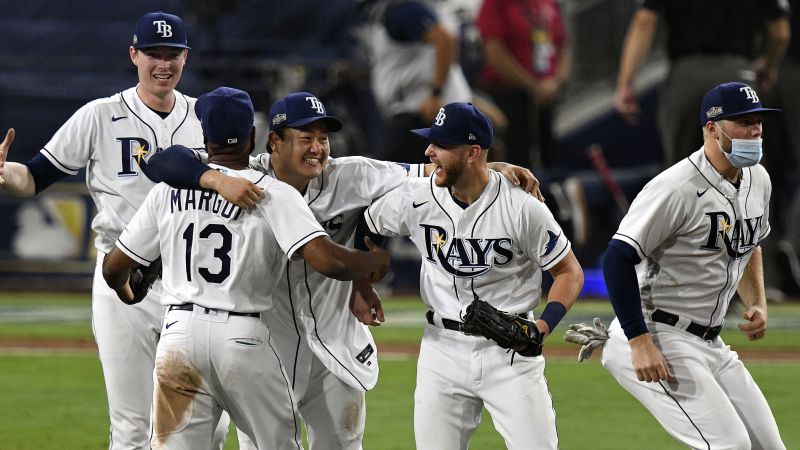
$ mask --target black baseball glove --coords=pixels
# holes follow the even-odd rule
[[[128,282],[134,297],[130,302],[125,302],[128,304],[135,304],[141,302],[147,294],[155,280],[160,277],[162,267],[161,258],[158,257],[148,266],[137,265],[131,268]]]
[[[464,323],[462,329],[466,334],[479,335],[495,341],[500,347],[513,350],[523,356],[536,356],[541,355],[544,335],[540,332],[534,323],[521,315],[508,313],[497,309],[485,301],[476,299],[468,306],[462,319]]]

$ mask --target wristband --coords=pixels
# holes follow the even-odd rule
[[[543,311],[539,318],[547,323],[551,335],[555,328],[565,315],[567,311],[565,305],[557,301],[549,301]]]

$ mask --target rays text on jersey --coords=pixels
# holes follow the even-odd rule
[[[710,222],[709,232],[707,242],[699,248],[710,250],[720,250],[719,239],[721,238],[726,251],[728,255],[731,259],[738,259],[743,257],[759,244],[758,239],[762,226],[763,216],[751,218],[744,218],[732,221],[727,213],[723,211],[709,212],[705,214]]]
[[[476,277],[487,272],[494,266],[502,266],[510,263],[514,259],[514,254],[511,248],[513,241],[509,238],[454,238],[449,242],[447,231],[443,228],[435,225],[419,224],[425,231],[425,239],[427,255],[426,259],[431,262],[437,263],[449,273],[457,277],[470,278]]]

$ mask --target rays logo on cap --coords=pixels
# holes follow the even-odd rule
[[[317,97],[309,96],[310,97],[306,97],[306,100],[311,102],[311,108],[315,110],[318,114],[323,115],[325,114],[325,110],[323,105],[319,99]]]
[[[752,88],[748,86],[744,86],[739,89],[740,92],[744,92],[746,96],[747,99],[752,101],[752,103],[757,103],[760,101],[758,96],[757,95],[757,94]]]
[[[167,23],[166,20],[157,20],[152,22],[154,26],[155,24],[157,28],[156,33],[160,35],[165,38],[173,36],[172,30],[172,26]]]
[[[444,112],[444,108],[440,108],[439,112],[435,118],[434,124],[438,126],[443,126],[446,116]]]
[[[720,115],[723,111],[721,107],[716,106],[711,108],[706,112],[706,114],[707,118],[711,119]]]

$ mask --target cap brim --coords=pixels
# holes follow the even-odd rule
[[[324,122],[327,126],[329,132],[336,132],[341,130],[343,126],[342,122],[337,117],[331,116],[319,116],[317,117],[309,117],[297,120],[293,122],[289,123],[281,124],[278,128],[283,127],[298,128],[309,124],[315,122],[320,121]]]
[[[133,48],[138,49],[150,48],[157,47],[170,47],[187,49],[191,49],[191,47],[187,45],[182,44],[168,43],[151,43],[153,44],[139,45],[133,45]]]
[[[738,112],[734,114],[728,115],[724,115],[715,119],[718,120],[732,118],[754,113],[770,114],[774,114],[781,113],[783,110],[772,108],[754,108],[754,109]]]
[[[409,130],[413,133],[423,137],[433,142],[450,145],[467,145],[470,143],[441,137],[436,135],[432,128],[422,128],[420,129],[415,129]]]

